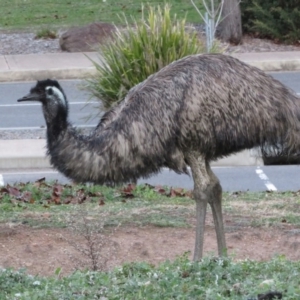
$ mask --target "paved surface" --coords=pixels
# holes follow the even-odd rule
[[[99,61],[98,53],[64,53],[44,54],[14,55],[0,56],[0,82],[23,81],[37,80],[43,78],[68,79],[82,78],[95,73],[95,69],[91,60]],[[45,147],[46,143],[45,140],[0,140],[0,169],[42,168],[49,167],[49,162],[45,155],[46,151]],[[300,70],[300,52],[268,52],[264,53],[256,53],[232,54],[239,59],[266,71],[287,71]],[[256,159],[254,151],[245,151],[225,159],[220,160],[213,164],[222,166],[237,165],[262,165],[262,160]]]
[[[97,53],[90,52],[92,53],[62,53],[40,54],[12,55],[0,56],[0,82],[23,81],[37,80],[43,78],[69,79],[86,78],[86,74],[94,74],[95,69],[91,60],[95,61],[99,61]]]

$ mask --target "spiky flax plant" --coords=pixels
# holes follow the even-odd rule
[[[205,42],[201,40],[195,30],[187,30],[186,19],[178,20],[176,16],[171,17],[170,10],[170,6],[166,4],[163,8],[149,6],[147,12],[142,5],[142,18],[139,20],[133,20],[133,24],[129,24],[125,16],[126,28],[122,29],[116,28],[116,32],[113,40],[109,43],[102,45],[99,50],[100,63],[93,61],[98,73],[93,77],[87,80],[86,87],[93,97],[97,98],[102,104],[102,108],[107,109],[111,107],[115,102],[122,100],[129,90],[131,88],[162,68],[172,62],[188,55],[206,52]],[[218,52],[218,47],[213,47],[210,52]]]

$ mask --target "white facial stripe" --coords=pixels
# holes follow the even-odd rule
[[[45,90],[52,89],[53,93],[57,99],[59,99],[64,106],[66,106],[66,100],[64,95],[63,94],[57,87],[54,86],[50,86],[45,88],[47,89]]]

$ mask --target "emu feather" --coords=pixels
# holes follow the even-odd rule
[[[204,231],[207,202],[211,205],[216,229],[219,255],[226,254],[226,247],[221,205],[222,190],[219,181],[210,168],[211,161],[238,151],[255,147],[281,146],[288,151],[299,150],[299,122],[300,114],[299,98],[291,91],[279,82],[261,71],[229,56],[214,54],[189,56],[174,62],[131,89],[123,101],[117,106],[105,113],[95,130],[88,136],[79,135],[68,121],[68,104],[65,94],[57,81],[49,80],[40,81],[31,89],[30,94],[18,101],[41,101],[47,126],[47,146],[52,165],[68,177],[78,182],[93,182],[101,184],[114,182],[121,183],[148,176],[159,171],[164,165],[178,173],[188,173],[187,166],[191,167],[194,183],[194,194],[197,210],[197,218],[196,241],[194,259],[199,260],[202,256]]]

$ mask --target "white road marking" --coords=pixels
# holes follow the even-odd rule
[[[11,175],[23,175],[40,174],[60,174],[58,171],[54,170],[49,170],[49,169],[47,170],[38,171],[34,170],[28,171],[16,172],[12,171],[2,172],[2,174]],[[234,168],[233,167],[219,166],[214,166],[213,169]],[[164,171],[172,171],[168,168],[165,167],[161,169]],[[189,172],[190,171],[190,167],[188,167]],[[183,175],[185,175],[184,173]]]
[[[4,181],[3,176],[4,175],[0,174],[0,186],[4,186]]]
[[[0,107],[14,107],[31,106],[41,106],[41,104],[37,102],[38,103],[28,103],[12,104],[0,104]],[[69,105],[84,105],[95,104],[99,104],[99,102],[92,101],[90,102],[82,101],[84,102],[68,102]]]
[[[3,128],[4,127],[0,128],[0,131],[8,131],[13,130],[11,131],[22,130],[37,130],[44,129],[45,131],[46,127],[15,127]],[[97,126],[97,124],[91,125],[79,125],[73,126],[76,128],[93,128]]]
[[[277,188],[270,182],[268,177],[267,176],[260,167],[257,167],[256,172],[259,177],[263,182],[267,188],[268,191],[277,191]]]
[[[17,172],[13,172],[7,171],[9,172],[3,172],[3,174],[8,175],[24,175],[41,174],[59,174],[59,172],[54,170],[53,171],[49,170],[45,171],[27,171]],[[1,173],[0,176],[2,176]]]

